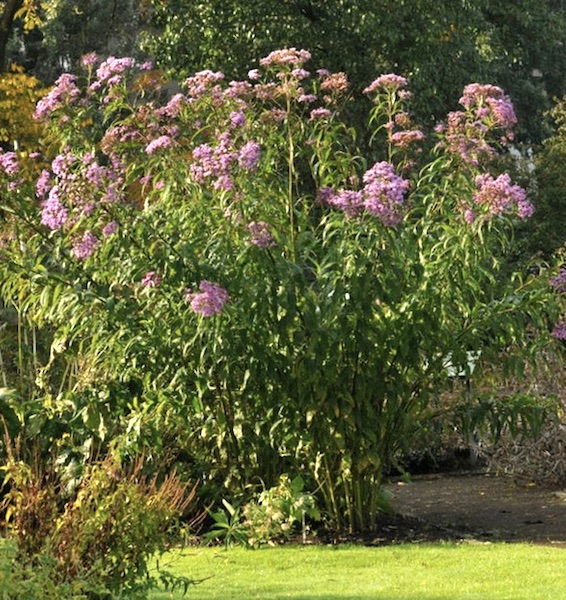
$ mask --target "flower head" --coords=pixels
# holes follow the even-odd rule
[[[16,152],[3,152],[0,148],[0,169],[4,171],[8,176],[15,175],[19,170],[19,165]]]
[[[552,332],[552,336],[557,339],[562,340],[566,340],[566,322],[562,322],[557,324],[554,328]]]
[[[517,213],[519,217],[524,218],[530,217],[534,210],[532,204],[527,200],[525,191],[519,186],[512,184],[509,173],[504,173],[495,178],[488,174],[479,175],[476,179],[476,183],[477,191],[473,198],[474,202],[479,205],[485,206],[492,215],[496,215],[513,211]]]
[[[262,221],[258,222],[252,221],[247,226],[251,236],[251,243],[260,248],[264,249],[275,245],[275,241],[270,230],[270,225],[267,223]]]
[[[64,225],[68,218],[68,210],[62,203],[60,197],[60,189],[56,186],[51,190],[47,199],[42,204],[41,223],[50,229],[55,230],[59,229]]]
[[[124,73],[135,65],[135,61],[133,58],[129,57],[118,58],[111,56],[101,63],[96,72],[98,80],[98,84],[105,84],[109,86],[113,86],[121,83]]]
[[[369,94],[380,89],[391,91],[401,90],[407,86],[407,78],[391,73],[382,75],[375,80],[368,86],[363,91],[364,94]]]
[[[146,146],[145,150],[146,154],[150,155],[155,154],[158,150],[168,148],[173,145],[173,141],[171,137],[166,135],[163,135],[153,140]]]
[[[405,201],[405,195],[409,187],[409,182],[396,174],[394,168],[390,163],[383,161],[377,163],[363,175],[364,186],[363,191],[365,210],[376,217],[384,224],[390,226],[397,225],[401,220],[403,216],[402,208]]]
[[[194,312],[203,316],[208,317],[221,314],[225,305],[229,301],[229,296],[226,290],[219,285],[206,280],[202,280],[199,285],[200,292],[193,292],[189,289],[186,290],[185,298],[190,304],[191,308]]]
[[[118,229],[118,223],[115,221],[111,221],[104,226],[102,230],[103,235],[106,237],[113,235]]]
[[[294,48],[286,48],[273,51],[267,57],[260,59],[260,66],[265,67],[276,65],[289,65],[295,68],[299,68],[311,58],[310,52],[303,50],[298,50]]]
[[[550,283],[555,290],[561,293],[566,293],[566,268],[562,267],[556,276],[550,279]]]
[[[77,239],[73,245],[72,253],[75,257],[79,259],[84,260],[90,257],[94,252],[99,242],[98,238],[90,231],[86,231],[81,238]]]
[[[246,118],[244,113],[240,111],[234,111],[230,114],[230,118],[231,124],[235,127],[243,127],[246,123]]]
[[[251,171],[255,170],[259,162],[261,154],[261,147],[256,141],[249,141],[241,148],[238,154],[238,163],[241,168]]]
[[[65,73],[59,77],[55,83],[55,87],[43,98],[37,103],[33,118],[40,120],[44,120],[53,112],[67,105],[76,103],[81,94],[80,90],[76,84],[76,76]]]
[[[328,109],[323,107],[314,109],[310,113],[310,120],[315,121],[328,119],[332,116],[332,112]]]

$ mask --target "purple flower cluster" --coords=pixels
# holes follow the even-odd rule
[[[42,203],[41,223],[52,230],[58,230],[67,222],[68,216],[68,211],[61,201],[59,192],[59,188],[56,186],[50,190],[48,198]]]
[[[91,90],[95,90],[104,85],[111,87],[118,85],[123,81],[124,73],[135,66],[135,59],[128,57],[118,58],[111,56],[102,62],[96,70],[97,79],[98,80],[91,85]]]
[[[515,212],[521,218],[528,218],[534,213],[534,207],[527,199],[525,190],[517,185],[513,185],[510,177],[508,173],[504,173],[495,178],[488,174],[480,175],[476,177],[476,185],[477,191],[473,197],[474,204],[486,207],[489,213],[493,215],[497,215],[509,212]],[[470,220],[470,216],[465,220]]]
[[[232,150],[231,141],[228,135],[222,135],[219,144],[215,147],[208,144],[202,144],[196,147],[193,151],[192,157],[193,161],[190,166],[190,173],[193,180],[197,183],[204,184],[211,179],[213,180],[213,188],[221,190],[230,190],[235,186],[232,177],[232,167],[235,160],[237,160],[237,154]]]
[[[203,70],[186,79],[185,82],[185,86],[187,89],[187,95],[193,100],[209,95],[218,102],[222,97],[222,92],[218,84],[225,79],[223,72],[214,72],[210,70]]]
[[[566,322],[562,322],[558,323],[554,328],[552,332],[552,336],[557,339],[562,340],[566,340]]]
[[[363,181],[365,185],[363,189],[364,197],[364,204],[366,211],[375,216],[384,224],[390,226],[396,225],[402,220],[403,214],[402,209],[409,186],[409,182],[396,174],[392,165],[384,161],[376,164],[364,174]]]
[[[407,149],[415,144],[423,142],[425,138],[425,136],[423,132],[419,130],[404,130],[396,132],[391,135],[391,143],[398,148]]]
[[[474,112],[476,116],[485,121],[489,118],[493,119],[496,126],[502,129],[510,130],[517,125],[517,120],[512,102],[500,87],[486,84],[471,83],[464,88],[463,94],[459,101],[462,106],[467,110]]]
[[[320,90],[328,94],[335,95],[341,95],[347,92],[350,87],[350,83],[346,74],[342,72],[331,73],[326,70],[320,70],[317,72],[322,79],[320,86]],[[330,98],[326,99],[330,101]]]
[[[256,141],[248,141],[240,150],[238,156],[238,163],[241,168],[249,171],[253,171],[257,168],[261,155],[261,147]]]
[[[112,235],[117,232],[118,228],[118,223],[115,221],[111,221],[102,228],[102,234],[106,237],[108,237]]]
[[[316,121],[329,119],[332,115],[332,113],[329,109],[322,107],[313,109],[310,113],[310,121]]]
[[[81,95],[81,93],[76,83],[76,76],[66,73],[58,78],[55,83],[55,87],[43,98],[37,104],[34,114],[34,118],[38,120],[45,120],[50,114],[59,109],[77,102]]]
[[[182,93],[177,93],[170,99],[164,107],[159,108],[155,110],[155,114],[159,117],[165,117],[173,119],[177,117],[181,111],[183,107],[187,102],[186,98]]]
[[[558,292],[566,294],[566,267],[561,268],[556,276],[550,279],[550,283],[554,289]]]
[[[94,52],[89,52],[81,57],[80,62],[81,65],[85,68],[90,68],[97,64],[99,60],[98,55]]]
[[[147,155],[152,155],[162,149],[170,148],[174,142],[170,136],[166,135],[162,135],[157,138],[153,140],[146,146],[145,151]]]
[[[80,260],[84,260],[90,257],[94,252],[99,243],[98,238],[90,231],[85,231],[82,237],[75,240],[72,250],[73,255]]]
[[[229,298],[228,292],[218,284],[212,283],[206,280],[202,280],[199,285],[199,292],[193,292],[187,288],[185,297],[194,312],[203,316],[208,317],[221,314]]]
[[[270,225],[268,223],[261,221],[257,222],[252,220],[247,227],[251,237],[251,243],[256,246],[263,249],[270,247],[277,245],[276,244],[270,229]]]
[[[330,188],[323,188],[320,192],[320,200],[324,203],[326,203],[344,212],[349,217],[354,217],[359,215],[363,212],[364,206],[363,191],[345,190],[335,191]]]
[[[319,192],[320,201],[343,211],[347,216],[354,217],[366,212],[377,218],[386,226],[394,226],[399,224],[403,217],[406,194],[409,188],[409,182],[396,174],[394,168],[390,163],[383,161],[377,163],[367,171],[363,176],[364,187],[360,191],[349,190],[335,191],[330,188],[324,188]]]
[[[41,223],[50,229],[55,230],[74,225],[81,219],[97,214],[103,223],[99,223],[102,235],[106,237],[112,234],[117,228],[116,223],[106,221],[106,212],[97,210],[103,205],[116,201],[120,198],[123,181],[122,167],[114,160],[104,166],[98,162],[93,152],[87,152],[81,157],[68,150],[58,155],[52,160],[51,171],[44,170],[38,178],[36,186],[36,194],[41,201]],[[88,247],[89,237],[79,244],[76,255],[83,255]]]
[[[492,145],[490,137],[496,134],[497,142],[504,145],[513,140],[513,127],[518,123],[511,100],[504,93],[502,89],[497,86],[473,83],[465,87],[463,95],[460,99],[460,103],[466,111],[456,111],[449,113],[446,124],[437,126],[437,133],[444,135],[445,142],[443,143],[452,154],[459,155],[464,163],[474,166],[478,166],[482,160],[488,160],[496,154],[496,150]]]
[[[12,176],[18,173],[20,167],[19,166],[17,155],[15,152],[3,152],[0,148],[0,168],[7,176]]]
[[[558,274],[550,279],[550,284],[557,292],[562,294],[566,294],[566,267],[561,267]],[[563,320],[557,324],[554,328],[551,335],[557,339],[566,340],[566,321]]]
[[[236,163],[244,170],[252,171],[256,169],[261,155],[261,148],[259,144],[253,141],[249,141],[238,150],[233,146],[233,142],[227,132],[220,136],[220,142],[214,147],[209,144],[202,144],[194,148],[192,155],[193,161],[190,166],[191,177],[197,183],[203,184],[212,179],[214,189],[222,190],[230,190],[234,187],[233,174],[234,167]]]
[[[232,111],[230,114],[230,121],[233,127],[238,128],[243,127],[246,123],[246,119],[245,114],[241,111]]]

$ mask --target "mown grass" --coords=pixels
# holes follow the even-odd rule
[[[390,600],[566,600],[566,549],[522,544],[470,544],[406,545],[374,548],[345,546],[289,546],[251,551],[238,548],[227,551],[216,548],[189,548],[179,555],[170,555],[169,571],[203,581],[191,589],[187,597],[201,600],[302,599],[337,600],[369,599]],[[152,600],[177,599],[182,595],[163,592],[152,594]]]

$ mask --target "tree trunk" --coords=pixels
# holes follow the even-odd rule
[[[12,30],[15,15],[21,7],[23,3],[23,0],[6,0],[4,9],[0,16],[0,73],[6,72],[7,67],[6,48],[8,43],[9,37]]]

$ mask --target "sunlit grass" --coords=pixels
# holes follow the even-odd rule
[[[342,546],[335,547],[321,546],[268,548],[256,551],[237,549],[226,551],[216,548],[189,548],[180,555],[171,555],[170,570],[177,574],[203,580],[197,587],[191,587],[188,596],[201,600],[222,599],[280,599],[284,598],[338,600],[366,599],[393,600],[450,600],[455,599],[478,600],[566,600],[566,549],[518,544],[407,545],[375,548]],[[171,593],[154,593],[151,600],[162,600],[182,597]]]

